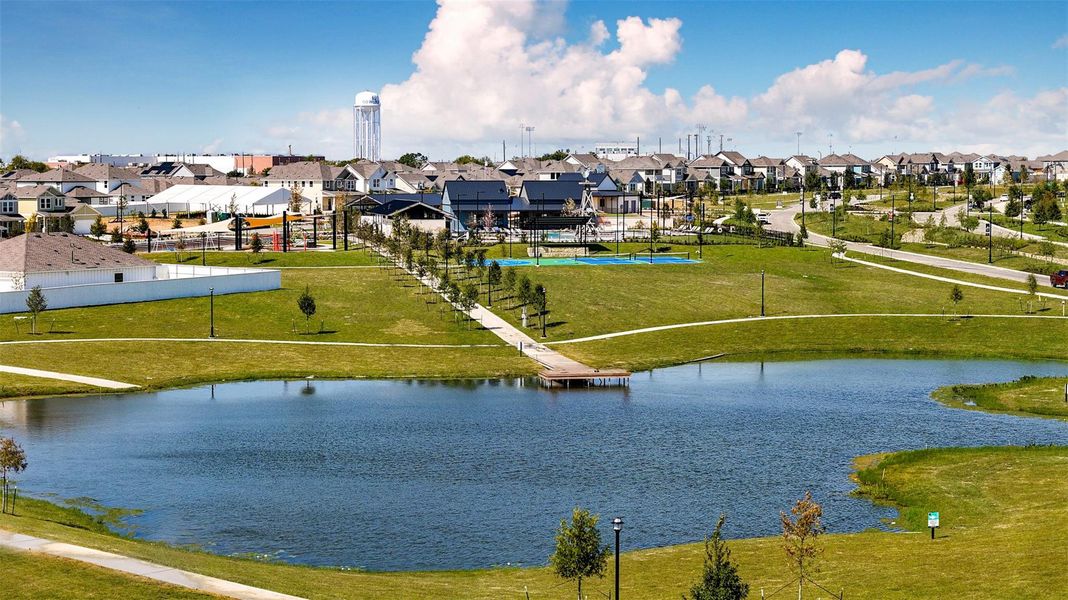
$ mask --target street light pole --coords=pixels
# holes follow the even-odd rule
[[[761,317],[765,317],[765,270],[761,270]]]
[[[622,518],[616,517],[613,521],[613,527],[615,535],[615,600],[619,600],[620,588],[620,538],[623,522]]]
[[[992,211],[993,199],[988,204],[988,264],[992,264],[992,234],[993,230],[992,215]],[[1021,208],[1022,211],[1022,205]]]
[[[209,338],[215,338],[214,321],[214,287],[209,288],[210,296],[210,331]]]

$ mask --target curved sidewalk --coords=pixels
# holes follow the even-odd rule
[[[765,321],[846,318],[946,318],[947,314],[903,313],[855,313],[851,314],[821,314],[799,315],[785,315],[766,317],[748,317],[674,324],[636,329],[558,341],[547,342],[543,345],[559,345],[603,340],[626,336],[685,328]],[[1035,319],[1068,320],[1068,317],[1052,315],[1009,315],[987,314],[962,314],[961,317],[978,318]]]
[[[36,369],[4,365],[0,365],[0,372],[4,372],[33,377],[46,378],[78,383],[110,389],[132,389],[140,387],[132,384],[105,379]]]
[[[303,600],[302,598],[182,570],[95,549],[45,539],[0,529],[0,547],[18,551],[38,553],[81,562],[194,590],[244,600]]]

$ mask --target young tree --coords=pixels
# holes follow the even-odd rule
[[[30,292],[27,297],[25,302],[28,310],[32,315],[31,328],[31,333],[36,334],[36,326],[38,315],[47,309],[47,301],[42,291],[41,287],[38,285],[31,288]]]
[[[129,254],[133,254],[136,250],[136,246],[134,241],[130,233],[127,233],[125,236],[122,247],[123,251]]]
[[[797,501],[790,511],[793,517],[784,512],[780,513],[784,544],[783,548],[786,554],[788,563],[797,570],[799,579],[799,599],[802,595],[807,570],[814,570],[815,561],[822,550],[816,546],[817,538],[825,532],[821,521],[823,508],[813,500],[810,492],[806,492],[803,498]]]
[[[520,306],[525,306],[530,303],[531,296],[533,287],[529,278],[525,274],[520,277],[518,287],[518,296]]]
[[[306,318],[306,331],[307,333],[309,320],[316,312],[316,303],[314,297],[310,294],[310,290],[307,285],[305,289],[299,297],[297,301],[298,307],[301,312]]]
[[[288,211],[300,214],[303,206],[302,188],[295,185],[290,190],[290,197],[288,205]]]
[[[496,223],[496,218],[491,206],[487,206],[482,216],[481,221],[481,225],[483,229],[488,230],[494,227]]]
[[[2,494],[3,500],[2,511],[6,512],[8,482],[8,472],[16,474],[25,470],[28,465],[24,451],[16,441],[12,438],[0,438],[0,478],[2,478]]]
[[[111,230],[110,237],[110,243],[120,243],[123,241],[123,237],[118,228],[114,228],[116,229]]]
[[[172,220],[172,229],[180,229],[183,227],[182,222],[178,215],[175,215]]]
[[[492,293],[495,286],[499,285],[502,279],[502,271],[499,263],[494,259],[490,264],[487,273],[487,305],[492,307]]]
[[[541,337],[546,337],[547,296],[545,288],[542,284],[537,284],[533,289],[531,298],[532,302],[532,307],[537,311],[540,316],[541,324]]]
[[[705,554],[702,579],[691,587],[689,599],[683,594],[683,600],[743,600],[748,596],[749,586],[738,575],[737,566],[731,559],[731,551],[721,536],[726,516],[721,514],[711,537],[705,539]]]
[[[950,292],[949,299],[953,303],[955,312],[957,306],[964,298],[963,292],[959,286],[955,284],[952,288]]]
[[[460,299],[461,305],[465,312],[471,312],[477,303],[479,294],[478,286],[473,283],[469,283],[464,286],[462,295]]]
[[[250,242],[250,248],[252,253],[257,256],[257,264],[260,260],[258,256],[262,251],[264,247],[264,243],[262,239],[258,232],[254,232],[251,237]]]
[[[502,283],[504,290],[510,294],[514,293],[517,283],[517,279],[516,272],[514,267],[508,267],[503,271]]]
[[[95,237],[103,237],[107,232],[107,228],[102,219],[101,216],[97,216],[93,223],[90,226],[90,234]]]
[[[555,537],[556,545],[554,553],[548,559],[555,574],[566,580],[577,580],[579,600],[583,600],[582,589],[582,579],[596,576],[603,578],[606,570],[610,550],[607,544],[602,545],[600,533],[596,527],[600,517],[580,508],[574,508],[570,524],[565,520],[561,520],[559,528]]]

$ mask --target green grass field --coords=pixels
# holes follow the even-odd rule
[[[888,220],[882,220],[865,215],[851,214],[839,215],[836,220],[832,213],[824,212],[811,212],[806,214],[805,223],[808,231],[827,236],[835,235],[838,239],[860,242],[879,243],[884,231],[889,233],[891,228]],[[895,243],[900,243],[901,235],[913,227],[910,223],[897,222],[893,231]],[[798,216],[794,220],[800,225],[802,217]]]
[[[1026,377],[1016,381],[1004,383],[973,385],[956,385],[939,388],[931,395],[937,400],[952,407],[991,412],[1004,412],[1022,415],[1030,415],[1068,420],[1068,402],[1066,402],[1066,389],[1068,378],[1038,377]]]
[[[967,247],[949,247],[941,245],[914,243],[902,244],[901,250],[979,263],[988,263],[991,253],[987,248]],[[1060,257],[1051,263],[1043,258],[1031,258],[1012,253],[1000,251],[996,246],[993,251],[993,265],[1010,269],[1040,273],[1053,268],[1068,268],[1068,260]],[[1037,244],[1032,244],[1023,248],[1022,252],[1038,253]]]
[[[894,532],[878,531],[824,536],[816,580],[832,590],[844,589],[846,598],[889,600],[922,598],[1059,599],[1068,587],[1068,570],[1064,569],[1064,549],[1068,544],[1068,496],[1068,447],[1009,447],[923,450],[858,459],[859,494],[900,508]],[[124,554],[205,574],[305,597],[364,599],[423,597],[469,599],[525,598],[525,590],[532,599],[565,599],[574,596],[574,587],[554,577],[545,567],[459,571],[382,573],[343,571],[274,564],[219,556],[114,536],[83,514],[40,501],[22,503],[21,516],[0,515],[0,527]],[[698,543],[625,552],[621,561],[621,597],[653,600],[680,596],[699,575],[703,546]],[[5,578],[6,590],[17,597],[48,597],[47,590],[105,585],[104,594],[138,593],[135,582],[102,581],[97,569],[57,569],[50,558],[21,555],[14,568],[33,577]],[[751,597],[758,597],[761,587],[770,592],[792,580],[778,537],[732,540],[730,546],[743,578],[752,585]],[[593,599],[609,593],[613,576],[610,560],[608,577],[585,582],[584,588]],[[924,515],[933,509],[941,513],[942,525],[934,542],[926,534]],[[778,514],[768,514],[769,525],[778,523]],[[827,513],[824,520],[833,525],[835,514]],[[0,554],[5,566],[10,555]]]
[[[874,313],[951,313],[953,308],[949,301],[950,284],[833,260],[827,250],[812,248],[756,248],[752,246],[717,246],[705,248],[704,262],[697,264],[517,268],[516,272],[546,286],[549,301],[548,342],[659,325],[759,316],[761,303],[761,269],[765,270],[765,313],[769,316]],[[989,314],[1021,314],[1014,294],[970,288],[958,309],[962,313]],[[495,301],[494,310],[511,321],[518,324],[516,302],[504,294]]]
[[[84,342],[0,347],[5,365],[36,367],[125,381],[152,389],[238,379],[320,377],[487,377],[531,374],[537,365],[517,355],[490,332],[456,320],[440,301],[406,277],[381,268],[284,269],[282,290],[216,297],[215,316],[219,342]],[[832,260],[824,249],[762,248],[746,245],[713,245],[704,248],[704,261],[698,264],[519,268],[515,271],[547,286],[549,302],[548,341],[557,341],[651,326],[758,316],[760,312],[760,269],[765,269],[765,303],[767,316],[875,313],[952,313],[948,284]],[[558,347],[561,351],[595,366],[616,366],[635,369],[679,363],[721,353],[748,359],[855,353],[910,355],[939,354],[994,357],[1062,358],[1065,322],[976,319],[906,319],[867,317],[844,320],[827,330],[828,322],[766,321],[675,330]],[[53,331],[32,337],[3,322],[0,339],[40,341],[103,338],[206,338],[208,331],[208,299],[189,299],[47,311],[42,318]],[[964,301],[955,309],[963,314],[1022,314],[1018,295],[966,288]],[[86,392],[86,387],[0,374],[0,397]],[[496,348],[381,348],[227,343],[227,339],[406,344],[491,345]],[[309,261],[374,263],[365,252],[350,252],[339,258],[329,253],[296,253],[276,258],[284,266],[316,266]],[[318,312],[308,324],[298,312],[296,299],[306,285],[317,299]],[[493,309],[518,325],[519,316],[515,300],[499,291]],[[229,264],[245,259],[238,253],[211,255],[216,263]],[[624,244],[622,251],[642,251],[646,244]],[[665,250],[695,251],[694,247],[660,245]],[[1023,346],[1012,342],[1025,334],[1031,341]],[[489,249],[503,254],[505,246]]]

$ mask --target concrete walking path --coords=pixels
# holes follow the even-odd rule
[[[110,389],[132,389],[140,387],[132,384],[105,379],[36,369],[4,365],[0,365],[0,372],[4,372],[33,377],[46,378],[78,383]]]
[[[851,318],[944,318],[951,315],[936,313],[850,313],[842,314],[783,315],[766,317],[749,317],[682,323],[643,328],[549,342],[544,345],[560,345],[603,340],[639,334],[686,328],[766,321],[824,319]],[[978,318],[1033,319],[1068,320],[1068,317],[1053,315],[1015,315],[993,314],[961,314],[960,317]]]
[[[521,343],[523,354],[531,358],[550,370],[570,372],[593,371],[589,366],[569,358],[560,353],[548,348],[548,344],[539,343],[525,333],[514,327],[504,319],[481,305],[477,303],[470,313],[471,318],[481,323],[483,327],[492,332],[511,346],[519,348]]]
[[[230,581],[207,576],[95,549],[45,539],[0,529],[0,547],[14,550],[45,554],[51,556],[73,560],[194,590],[244,600],[304,600],[299,597],[275,592]]]

